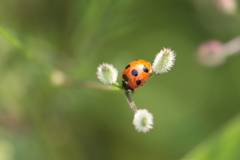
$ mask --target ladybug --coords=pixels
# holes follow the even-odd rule
[[[123,88],[127,91],[134,91],[134,89],[135,89],[143,85],[143,84],[146,80],[150,74],[151,72],[151,65],[148,61],[140,59],[139,60],[133,61],[128,64],[125,68],[122,73],[122,84]]]

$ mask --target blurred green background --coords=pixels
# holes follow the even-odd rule
[[[0,160],[120,160],[124,159],[139,160],[168,160],[172,159],[211,160],[219,160],[223,159],[234,160],[240,159],[240,76],[239,72],[240,62],[240,55],[231,56],[223,65],[213,68],[202,66],[195,60],[194,54],[198,45],[204,41],[213,38],[225,42],[230,40],[240,34],[240,18],[236,15],[226,15],[209,0],[162,0],[156,1],[114,0],[3,0],[0,3]],[[128,105],[122,92],[93,89],[96,83],[100,83],[96,76],[96,68],[100,63],[105,62],[112,64],[119,70],[119,76],[127,63],[136,59],[145,59],[153,63],[155,55],[164,47],[171,47],[177,54],[175,65],[170,72],[148,80],[146,84],[138,89],[132,97],[138,108],[145,108],[154,115],[154,128],[147,133],[138,133],[132,124],[133,114]],[[57,83],[64,75],[71,80],[64,83]]]

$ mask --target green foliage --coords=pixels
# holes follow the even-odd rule
[[[223,128],[209,138],[208,138],[204,141],[201,143],[194,149],[183,158],[184,159],[194,159],[203,160],[222,159],[239,159],[240,155],[239,151],[240,143],[240,136],[239,138],[240,130],[239,126],[240,122],[240,115],[236,115],[232,120],[223,126]]]
[[[134,160],[157,159],[215,159],[240,159],[239,150],[239,118],[240,94],[239,55],[228,58],[227,62],[221,66],[214,68],[206,68],[198,64],[193,57],[198,44],[207,39],[217,38],[222,41],[227,41],[240,34],[238,16],[225,15],[210,1],[167,1],[162,1],[82,0],[61,1],[57,0],[20,0],[0,1],[0,160],[63,160],[68,159],[75,160],[115,160],[130,159]],[[99,82],[95,74],[97,66],[103,62],[111,63],[119,70],[119,78],[122,70],[128,62],[137,59],[145,59],[151,62],[162,47],[171,47],[177,54],[176,63],[169,73],[157,76],[148,80],[144,85],[136,90],[132,97],[138,108],[146,108],[154,115],[154,127],[150,132],[145,134],[136,132],[132,123],[133,114],[128,105],[122,92],[101,90],[103,86]],[[120,77],[117,82],[121,84]]]

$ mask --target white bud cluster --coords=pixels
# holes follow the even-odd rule
[[[149,110],[143,109],[139,109],[134,115],[133,123],[135,127],[135,128],[137,131],[146,133],[147,132],[151,129],[154,127],[152,127],[153,123],[153,116],[152,114],[147,111]]]
[[[169,71],[174,64],[176,55],[175,52],[168,48],[162,48],[164,49],[160,51],[156,56],[153,63],[152,67],[152,71],[156,73],[157,74],[161,74],[166,72]]]
[[[104,64],[100,64],[97,69],[97,73],[96,73],[99,80],[105,84],[111,84],[117,81],[118,71],[117,69],[113,67],[113,65],[106,63],[102,63]]]

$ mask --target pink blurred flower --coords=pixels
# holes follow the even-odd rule
[[[224,54],[224,49],[223,45],[220,41],[214,40],[210,40],[203,43],[198,47],[196,55],[199,62],[203,64],[203,65],[210,66],[215,66],[220,64],[224,62],[226,56]]]
[[[215,4],[224,12],[228,14],[232,14],[236,12],[237,8],[237,1],[235,0],[214,0]]]

